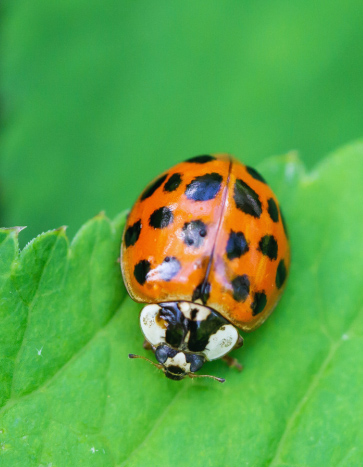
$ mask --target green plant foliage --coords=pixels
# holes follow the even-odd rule
[[[68,0],[46,1],[2,0],[0,95],[2,106],[2,121],[0,153],[0,222],[2,226],[27,225],[28,229],[19,237],[22,245],[40,232],[66,224],[72,237],[82,223],[104,208],[112,216],[131,205],[139,192],[151,179],[167,167],[188,157],[211,152],[230,152],[255,167],[268,154],[278,154],[297,148],[308,167],[312,167],[322,155],[347,142],[362,136],[363,75],[363,2],[359,0],[307,0],[301,1],[271,0],[188,0],[167,2],[163,0]]]
[[[126,296],[117,261],[125,214],[110,222],[102,213],[82,227],[70,245],[63,228],[45,233],[36,238],[18,253],[18,228],[0,230],[0,346],[1,368],[0,465],[5,467],[132,466],[201,466],[342,467],[359,466],[363,457],[363,311],[362,307],[363,221],[363,143],[346,147],[327,158],[313,172],[307,172],[295,154],[272,158],[258,167],[278,195],[287,218],[292,245],[292,267],[285,296],[271,318],[258,330],[245,336],[245,346],[234,353],[246,367],[241,374],[218,361],[206,364],[207,373],[226,378],[225,385],[209,380],[171,382],[150,364],[126,358],[129,351],[147,356],[138,322],[138,306]]]

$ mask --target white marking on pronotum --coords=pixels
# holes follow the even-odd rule
[[[89,450],[93,453],[98,452],[97,448],[96,450],[94,446]]]
[[[43,358],[42,354],[43,346],[39,349],[36,348],[38,356],[42,356]]]
[[[180,302],[178,305],[179,308],[186,317],[188,313],[190,313],[191,306],[190,303],[186,302]]]
[[[207,319],[210,314],[211,313],[209,308],[202,306],[198,305],[197,308],[198,311],[195,318],[195,321],[202,321]]]
[[[344,341],[349,339],[350,338],[348,334],[343,334],[341,338],[343,341],[344,339]]]
[[[196,321],[201,321],[205,320],[209,316],[211,312],[209,308],[202,305],[196,304],[197,303],[180,302],[178,305],[179,309],[181,310],[185,317],[191,320],[192,318],[192,311],[196,309],[197,311],[196,315],[194,319]]]
[[[208,360],[213,360],[221,357],[225,355],[231,351],[236,344],[238,340],[238,332],[236,328],[232,325],[224,325],[214,334],[210,336],[207,346],[204,352]]]
[[[156,318],[161,308],[158,304],[152,304],[144,307],[141,313],[140,318],[140,325],[146,339],[153,345],[157,345],[165,341],[166,329],[163,325],[163,321],[156,322]]]

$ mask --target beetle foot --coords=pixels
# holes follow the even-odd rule
[[[222,356],[222,360],[227,363],[228,366],[232,368],[233,367],[237,369],[237,370],[241,372],[243,369],[243,367],[236,358],[234,358],[228,355],[227,355],[223,357]]]

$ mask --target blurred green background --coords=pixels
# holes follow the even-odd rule
[[[104,209],[110,217],[132,204],[138,193],[150,179],[169,166],[188,157],[202,153],[226,151],[253,165],[270,155],[297,149],[307,166],[311,167],[328,152],[340,145],[363,135],[363,4],[362,0],[246,1],[185,0],[181,2],[154,1],[74,0],[40,1],[4,0],[1,10],[1,100],[2,104],[0,181],[1,185],[1,225],[29,225],[21,240],[29,240],[39,232],[67,224],[71,237],[85,220]]]

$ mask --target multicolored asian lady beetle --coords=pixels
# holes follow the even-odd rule
[[[258,172],[225,154],[197,156],[179,164],[164,173],[150,184],[141,195],[130,212],[124,233],[121,251],[121,267],[127,290],[133,300],[147,304],[141,312],[140,322],[147,346],[154,351],[158,364],[149,361],[162,370],[169,379],[178,380],[188,377],[208,376],[224,383],[224,379],[206,375],[195,375],[205,362],[223,357],[232,361],[227,355],[232,349],[239,347],[244,343],[236,328],[246,331],[252,331],[262,324],[274,309],[284,289],[290,262],[290,252],[285,224],[275,195]],[[129,358],[144,358],[130,353]]]

